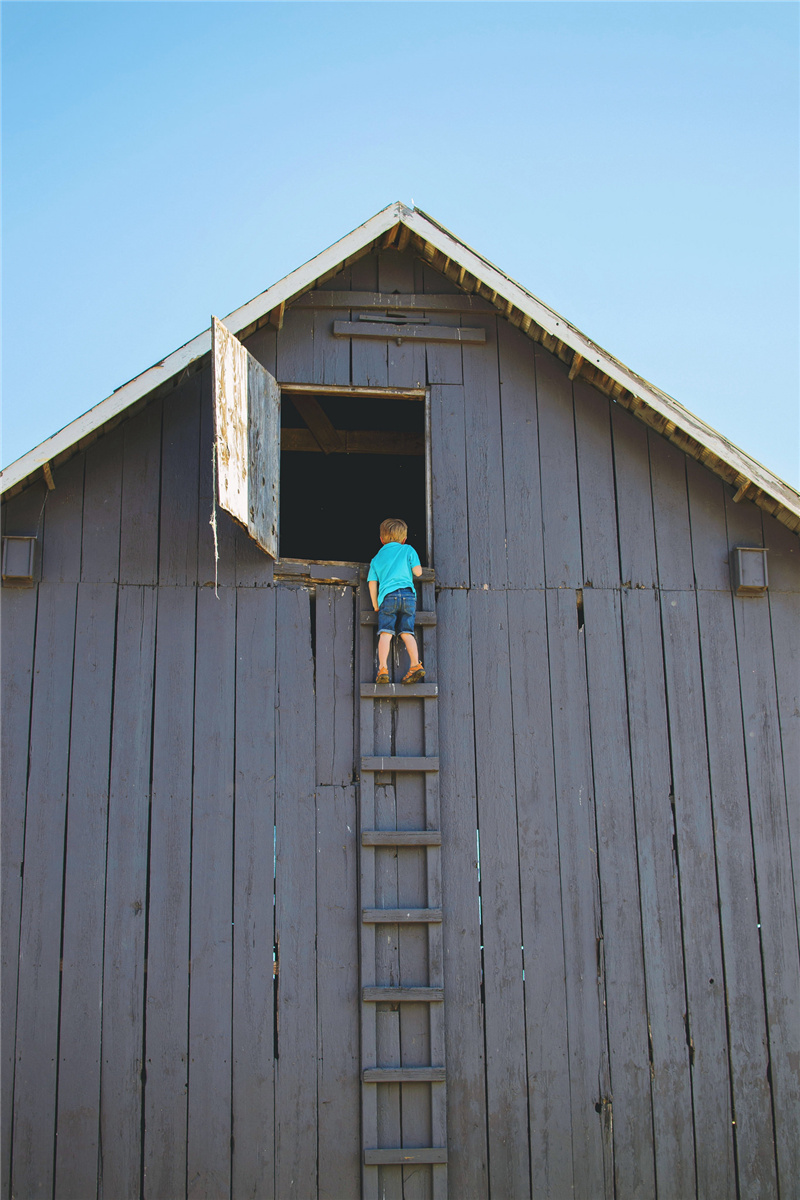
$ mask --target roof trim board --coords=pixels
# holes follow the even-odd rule
[[[271,314],[372,249],[393,246],[413,250],[458,285],[464,292],[482,297],[513,324],[571,366],[570,376],[580,375],[738,489],[736,499],[749,498],[794,531],[800,530],[800,493],[673,399],[603,350],[577,328],[422,211],[397,203],[391,204],[342,239],[227,316],[223,324],[239,337],[268,322]],[[210,328],[123,386],[93,408],[0,472],[0,487],[4,493],[18,490],[38,471],[92,435],[162,385],[177,377],[211,350]]]

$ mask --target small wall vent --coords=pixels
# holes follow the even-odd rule
[[[21,536],[9,535],[2,538],[2,580],[4,584],[19,585],[32,584],[34,579],[34,565],[36,538],[31,536]]]
[[[745,547],[736,547],[733,551],[732,563],[734,588],[737,596],[759,596],[765,594],[768,588],[767,553],[765,548]]]

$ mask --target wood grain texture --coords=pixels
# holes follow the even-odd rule
[[[230,588],[220,588],[218,597],[209,589],[198,590],[192,813],[191,903],[188,1124],[187,1131],[187,1197],[226,1195],[230,1188],[232,969],[232,897],[236,592]]]
[[[44,537],[42,555],[42,580],[48,582],[66,581],[77,582],[81,577],[81,552],[85,466],[86,456],[83,451],[54,471],[55,491],[48,497],[44,517]]]
[[[538,415],[536,396],[534,347],[530,340],[502,319],[497,324],[502,430],[503,477],[507,534],[507,569],[509,586],[517,588],[540,587],[544,585],[542,505],[539,457]]]
[[[647,429],[637,418],[618,406],[612,406],[611,415],[615,476],[617,492],[617,515],[621,579],[624,587],[654,587],[657,582],[657,572]]]
[[[164,585],[194,585],[197,581],[198,508],[198,491],[200,440],[200,402],[202,381],[200,376],[194,376],[181,385],[165,403],[162,428],[161,501],[159,550],[159,584]]]
[[[741,711],[736,642],[730,593],[698,591],[698,615],[703,663],[708,753],[723,945],[732,1098],[738,1181],[743,1194],[755,1197],[774,1197],[777,1191],[766,1018],[762,979],[758,908],[749,812],[747,773]]]
[[[794,534],[772,517],[763,514],[764,543],[768,549],[768,564],[770,592],[800,592],[800,536]]]
[[[147,1200],[159,1200],[164,1196],[185,1196],[187,1187],[186,1168],[189,1010],[192,778],[195,676],[196,592],[193,588],[160,588],[158,600],[153,738],[150,858],[150,887],[148,911],[148,966],[146,992],[144,1127],[144,1195]]]
[[[690,1066],[685,1027],[685,983],[677,871],[673,848],[674,822],[671,801],[671,777],[662,646],[658,596],[650,590],[631,590],[622,593],[622,604],[633,788],[636,817],[636,844],[642,912],[642,927],[651,1057],[651,1084],[657,1193],[680,1200],[695,1193],[695,1173]]]
[[[513,762],[507,607],[504,593],[470,592],[473,690],[475,701],[475,739],[484,963],[487,1092],[490,1190],[501,1195],[526,1196],[530,1189],[526,1068],[516,804]]]
[[[290,307],[285,313],[283,326],[277,335],[276,352],[276,378],[281,382],[295,382],[302,383],[323,382],[314,378],[314,312]]]
[[[790,1192],[800,1174],[800,1079],[791,1066],[800,1052],[800,969],[786,793],[781,761],[774,666],[766,655],[771,639],[768,606],[763,598],[733,598],[739,662],[739,671],[759,913],[763,975],[765,988],[780,1193]]]
[[[580,526],[572,388],[565,365],[538,345],[535,350],[544,541],[545,579],[548,587],[580,587],[583,580],[580,538]]]
[[[636,822],[632,791],[620,593],[595,588],[584,591],[586,650],[602,920],[604,984],[608,1031],[610,1080],[613,1099],[614,1183],[617,1195],[647,1197],[655,1194],[655,1175],[646,994],[637,862],[631,850],[636,841]]]
[[[555,1199],[573,1192],[573,1176],[566,987],[552,725],[547,642],[547,617],[544,591],[508,591],[508,606],[514,747],[513,754],[516,784],[523,956],[525,975],[525,1012],[532,1194]]]
[[[274,1018],[273,951],[274,944],[273,871],[275,807],[275,715],[277,699],[275,677],[276,634],[274,589],[241,588],[238,592],[236,618],[236,750],[234,784],[233,967],[232,1034],[232,1160],[231,1191],[233,1195],[274,1197]]]
[[[141,1184],[141,1123],[144,1077],[144,997],[151,746],[155,649],[156,595],[152,588],[131,586],[120,588],[117,617],[114,697],[109,795],[103,972],[102,1047],[100,1086],[100,1128],[103,1188],[121,1200],[139,1200]]]
[[[574,592],[564,589],[547,592],[547,611],[559,846],[562,877],[562,915],[565,953],[574,1185],[577,1194],[602,1196],[608,1193],[606,1171],[612,1149],[607,1126],[607,1110],[610,1093],[602,973],[602,934],[592,781],[583,635],[578,626]]]
[[[349,320],[350,312],[348,308],[337,308],[324,311],[315,311],[313,315],[313,345],[312,378],[309,382],[324,384],[351,384],[351,352],[349,339],[342,339],[333,336],[334,323],[338,320]]]
[[[278,708],[276,742],[276,824],[277,828],[276,927],[280,967],[278,1001],[278,1059],[276,1075],[276,1195],[286,1200],[298,1200],[317,1191],[317,1127],[316,994],[314,865],[316,851],[313,663],[308,590],[284,585],[277,592],[277,627],[282,631],[277,643]]]
[[[119,578],[122,583],[154,585],[158,580],[158,553],[161,446],[162,400],[156,400],[123,424],[122,481],[120,523],[120,555]]]
[[[93,1189],[96,1170],[102,953],[102,912],[105,866],[106,811],[108,786],[110,716],[116,588],[90,584],[79,587],[72,697],[71,736],[71,764],[68,801],[67,847],[65,868],[60,1039],[59,1138],[56,1171],[56,1195],[82,1195]]]
[[[353,591],[350,587],[318,586],[316,590],[315,620],[316,626],[315,643],[318,662],[315,695],[316,741],[316,780],[318,784],[347,785],[352,782],[355,758],[354,735],[354,604]]]
[[[463,359],[469,543],[470,547],[470,581],[473,588],[488,585],[495,589],[504,587],[507,579],[505,506],[503,484],[503,449],[498,370],[497,322],[494,317],[473,319],[486,334],[486,345],[462,347]]]
[[[702,465],[688,458],[686,464],[693,566],[695,585],[698,589],[730,591],[730,575],[727,530],[725,517],[724,494],[722,482]]]
[[[462,348],[459,344],[435,343],[425,343],[427,383],[431,384],[450,385],[460,385],[463,381]],[[462,322],[458,313],[443,313],[436,316],[437,325],[458,328]],[[354,353],[356,344],[354,341]]]
[[[583,566],[584,582],[596,588],[618,587],[621,582],[617,536],[617,505],[611,437],[610,402],[598,391],[578,378],[573,384]]]
[[[694,583],[686,476],[686,455],[650,429],[648,439],[659,586],[665,589],[693,589]]]
[[[112,583],[119,579],[121,494],[122,486],[123,427],[118,427],[87,448],[84,487],[81,564],[81,579],[85,582]]]
[[[222,503],[219,494],[215,494],[215,461],[221,452],[215,444],[215,404],[211,371],[204,370],[198,375],[200,418],[200,440],[197,509],[197,580],[202,587],[233,586],[236,580],[237,543],[242,536],[250,537]],[[240,443],[246,441],[247,427],[239,432]],[[238,500],[246,511],[246,497]],[[216,543],[212,519],[216,520]],[[238,453],[246,453],[239,444]],[[246,361],[241,369],[246,372]],[[244,485],[240,479],[239,488]],[[240,348],[239,357],[243,357]]]
[[[58,1039],[63,867],[69,756],[69,740],[77,587],[42,584],[39,588],[30,737],[30,760],[27,791],[16,1035],[12,1164],[12,1195],[52,1200],[54,1181],[56,1090]]]
[[[784,775],[786,788],[790,844],[793,867],[796,911],[800,920],[800,805],[796,802],[800,794],[800,607],[796,593],[775,592],[770,595],[770,608]]]
[[[697,1160],[698,1190],[706,1193],[719,1186],[723,1193],[735,1191],[732,1118],[730,1100],[722,951],[719,921],[719,900],[715,870],[714,834],[710,798],[702,680],[695,597],[689,593],[661,592],[661,607],[678,861],[687,993],[687,1029],[691,1050],[695,1138],[703,1150]]]
[[[0,1197],[10,1200],[11,1149],[20,939],[28,763],[28,754],[19,752],[29,746],[37,604],[37,588],[4,591],[0,632],[2,643],[3,686],[0,698],[2,713],[0,729],[3,768],[0,784],[2,799],[2,838],[0,842],[2,899],[2,971],[0,978],[2,993],[0,1091]]]
[[[431,388],[432,499],[434,534],[434,561],[440,587],[469,587],[469,538],[468,527],[464,396],[462,387],[435,387]]]

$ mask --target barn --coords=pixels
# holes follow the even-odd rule
[[[312,1200],[619,1200],[796,1197],[800,1175],[800,988],[796,886],[800,873],[800,495],[424,214],[397,202],[125,386],[3,472],[2,1200]],[[426,682],[403,687],[400,655],[388,685],[375,685],[375,628],[364,576],[383,516],[404,516],[423,563],[417,618]]]

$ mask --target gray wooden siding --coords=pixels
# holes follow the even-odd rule
[[[437,313],[437,321],[484,327],[486,344],[466,347],[333,339],[331,324],[352,314],[346,309],[289,309],[283,328],[255,332],[247,347],[281,382],[431,386],[442,818],[450,1195],[474,1198],[790,1197],[800,1174],[798,879],[800,872],[799,540],[581,380],[497,316]],[[213,557],[211,376],[205,367],[56,470],[54,493],[34,484],[3,509],[7,533],[41,533],[35,588],[3,591],[3,856],[2,1197],[352,1197],[359,1192],[357,807],[353,589],[275,582],[272,564],[224,513],[218,513],[219,563]],[[359,259],[324,288],[453,293],[429,267],[394,251]],[[742,600],[731,594],[727,552],[737,544],[769,547],[769,596]],[[402,1195],[426,1195],[428,1173],[410,1173]]]

